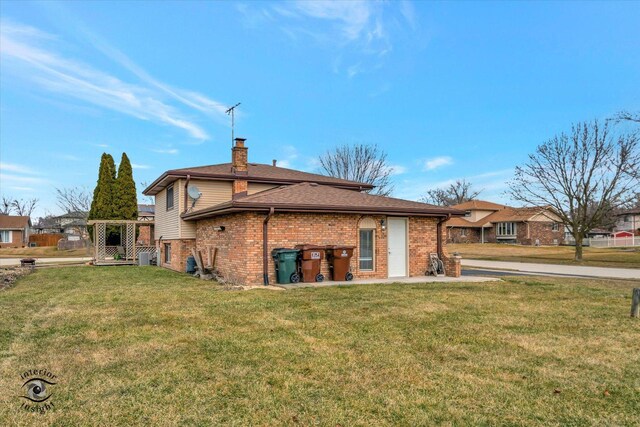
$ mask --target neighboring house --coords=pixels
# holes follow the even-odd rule
[[[151,246],[154,239],[154,229],[153,225],[155,218],[155,205],[149,204],[138,204],[138,221],[148,221],[151,225],[138,225],[138,233],[137,244],[141,246]]]
[[[640,236],[640,208],[636,208],[623,211],[616,215],[616,222],[614,230],[615,232],[626,231],[630,232],[637,236]]]
[[[450,219],[447,223],[447,241],[453,243],[513,243],[527,245],[557,245],[564,242],[564,228],[559,217],[549,208],[541,207],[527,207],[517,208],[479,200],[474,200],[453,206],[454,209],[465,211],[465,216]]]
[[[88,238],[87,223],[88,212],[70,212],[53,218],[59,224],[61,229],[64,234],[81,236],[83,238]]]
[[[248,162],[248,150],[242,138],[236,138],[230,163],[180,169],[165,172],[143,191],[145,195],[152,195],[156,198],[155,237],[160,250],[157,261],[161,266],[184,272],[186,261],[193,247],[203,253],[204,263],[215,268],[225,279],[244,284],[276,283],[271,249],[292,246],[299,244],[346,245],[355,247],[350,269],[357,278],[381,278],[425,275],[429,254],[439,252],[445,263],[448,275],[460,275],[459,261],[447,255],[443,222],[451,216],[462,215],[461,211],[416,202],[367,194],[362,191],[372,189],[372,185],[268,165]],[[191,194],[201,193],[194,201],[186,191],[193,186]],[[327,276],[327,262],[322,261],[322,272]]]
[[[27,246],[29,239],[29,230],[31,226],[31,221],[29,216],[22,216],[0,215],[0,248],[9,247],[18,248]]]
[[[138,220],[141,221],[148,221],[153,222],[155,218],[155,205],[151,204],[138,204]]]
[[[88,238],[87,225],[88,212],[69,212],[59,216],[50,216],[40,219],[37,225],[32,228],[36,234],[55,233],[60,233],[73,236],[79,236],[82,238]]]

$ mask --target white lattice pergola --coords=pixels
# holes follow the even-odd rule
[[[129,220],[91,220],[86,223],[93,226],[94,260],[94,265],[104,265],[137,264],[138,256],[140,252],[149,252],[153,254],[156,250],[155,246],[144,246],[136,245],[136,229],[138,225],[153,226],[149,221]],[[111,226],[120,227],[121,244],[116,246],[107,246],[107,227]]]

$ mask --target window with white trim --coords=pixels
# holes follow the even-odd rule
[[[516,223],[512,222],[502,222],[497,224],[496,235],[500,237],[501,236],[515,236],[516,234]]]
[[[374,247],[375,229],[359,229],[359,270],[364,271],[374,271]]]
[[[559,231],[559,224],[557,223],[553,223],[552,226],[552,231],[555,232]]]
[[[0,231],[0,243],[12,243],[12,232],[9,230],[4,230]]]

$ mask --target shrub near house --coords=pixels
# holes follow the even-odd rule
[[[447,222],[447,241],[451,243],[514,243],[526,245],[557,245],[563,243],[564,239],[563,227],[558,216],[550,209],[545,207],[530,207],[516,208],[479,200],[474,200],[453,206],[453,208],[465,211],[465,216],[453,218]]]
[[[347,245],[355,247],[350,270],[359,278],[381,278],[425,275],[429,253],[439,253],[447,266],[447,275],[460,275],[460,263],[448,256],[444,240],[444,220],[451,216],[463,215],[461,211],[410,201],[366,194],[372,185],[264,164],[249,163],[244,139],[236,138],[231,163],[166,171],[143,192],[156,198],[155,235],[160,248],[159,263],[165,267],[184,272],[186,260],[192,248],[202,251],[205,264],[213,264],[213,251],[217,252],[215,268],[227,279],[243,284],[275,283],[275,269],[269,251],[279,247],[292,247],[298,244]],[[196,200],[190,198],[187,189],[194,185],[201,194]],[[329,274],[327,264],[322,262],[322,273]]]

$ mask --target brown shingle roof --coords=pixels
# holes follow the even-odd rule
[[[246,179],[251,182],[272,182],[278,184],[290,183],[313,182],[335,185],[346,188],[361,189],[372,189],[373,185],[317,174],[311,173],[264,164],[248,163],[248,172],[243,174],[233,172],[231,163],[213,165],[176,169],[167,171],[146,188],[143,193],[149,195],[155,194],[171,182],[177,178],[189,175],[194,178],[198,178],[222,180],[233,180],[239,178]]]
[[[332,186],[309,183],[301,183],[264,191],[183,215],[183,219],[196,219],[219,215],[231,212],[253,210],[267,211],[272,207],[279,211],[298,212],[315,212],[370,213],[427,216],[463,215],[463,212],[450,208],[431,205],[423,203],[369,194],[338,188]]]
[[[507,208],[507,206],[481,200],[473,200],[469,201],[456,205],[452,206],[453,208],[461,210],[491,210],[495,211],[500,210]]]
[[[479,228],[485,225],[500,222],[523,222],[527,221],[532,217],[538,214],[549,211],[547,208],[539,207],[523,207],[519,208],[509,207],[505,207],[505,208],[492,213],[474,222],[468,221],[463,218],[452,218],[445,224],[449,227],[460,227]]]
[[[31,225],[29,216],[20,216],[0,215],[0,229],[18,230],[23,229]]]

